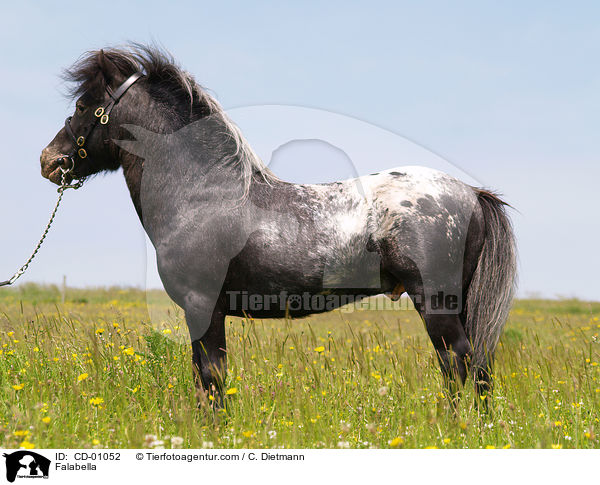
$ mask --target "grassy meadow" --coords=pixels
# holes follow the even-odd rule
[[[444,393],[436,358],[420,319],[414,311],[337,311],[301,320],[270,320],[232,319],[227,323],[228,347],[227,410],[214,413],[206,407],[198,410],[191,370],[191,355],[182,314],[163,293],[124,289],[68,289],[64,304],[58,289],[30,284],[0,291],[0,448],[137,448],[141,447],[288,448],[492,448],[598,448],[600,436],[600,304],[579,301],[517,300],[497,352],[493,414],[479,416],[470,382],[455,414]],[[149,317],[148,301],[154,309]]]

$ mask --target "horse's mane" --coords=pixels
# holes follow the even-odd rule
[[[176,110],[179,114],[182,123],[188,124],[208,116],[213,116],[222,121],[226,132],[235,142],[236,151],[229,156],[227,162],[239,165],[244,186],[244,193],[246,195],[254,174],[259,176],[269,183],[279,180],[263,163],[244,138],[239,129],[228,117],[219,103],[204,90],[195,80],[193,76],[179,67],[171,54],[158,47],[134,43],[124,48],[107,48],[102,50],[105,57],[114,63],[125,78],[140,70],[144,75],[145,83],[151,95],[164,103],[177,104]],[[107,87],[104,77],[98,75],[101,70],[99,55],[100,51],[88,51],[71,67],[63,72],[63,79],[73,85],[68,93],[71,98],[77,98],[89,90]]]

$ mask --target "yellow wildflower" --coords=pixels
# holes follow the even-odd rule
[[[399,436],[389,441],[389,443],[390,447],[395,448],[396,448],[403,444],[404,443],[404,439],[403,438]]]
[[[82,373],[77,377],[77,381],[80,382],[87,379],[89,377],[88,373]]]
[[[237,393],[237,389],[236,387],[232,387],[226,391],[226,395],[232,395]]]
[[[32,449],[35,448],[35,445],[27,440],[25,440],[20,444],[20,448],[28,449]]]
[[[14,385],[12,385],[12,387],[13,389],[18,391],[23,389],[24,388],[24,384],[22,383]]]

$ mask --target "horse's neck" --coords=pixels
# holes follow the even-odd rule
[[[243,166],[236,157],[241,156],[227,132],[205,123],[190,125],[170,135],[160,135],[150,134],[148,139],[144,140],[145,146],[138,146],[138,155],[127,153],[120,157],[124,175],[135,208],[146,231],[153,241],[159,240],[177,225],[184,223],[191,218],[212,216],[216,211],[238,206],[246,193],[244,170]]]
[[[134,150],[130,151],[121,147],[115,155],[119,159],[127,186],[133,203],[138,216],[143,224],[142,196],[142,181],[144,170],[144,162],[145,156],[140,155],[142,152]],[[151,102],[141,118],[139,112],[134,112],[136,118],[127,120],[125,123],[129,125],[141,127],[149,133],[168,133],[176,131],[177,127],[172,126],[172,121],[165,114],[159,105]],[[140,145],[149,145],[149,140],[141,140]],[[147,125],[149,119],[152,120],[152,126]]]
[[[143,172],[143,161],[141,158],[134,155],[129,154],[122,157],[121,163],[125,180],[135,209],[143,225],[141,195],[141,184]]]

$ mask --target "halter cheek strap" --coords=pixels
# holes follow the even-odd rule
[[[125,81],[113,92],[109,86],[105,87],[110,97],[109,101],[105,106],[101,106],[96,109],[94,113],[94,122],[85,130],[83,134],[76,136],[73,131],[70,124],[72,117],[68,117],[65,121],[65,130],[73,142],[73,150],[68,156],[72,163],[71,170],[75,167],[75,153],[81,160],[89,157],[84,145],[98,123],[105,125],[109,123],[109,116],[114,106],[118,103],[120,99],[135,82],[144,75],[140,72],[136,72]]]

